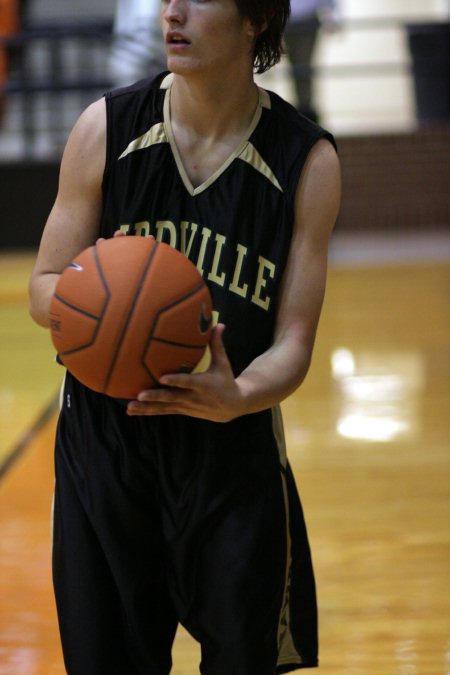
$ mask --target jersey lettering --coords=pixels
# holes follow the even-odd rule
[[[192,250],[193,244],[197,236],[201,237],[200,249],[196,263],[196,267],[202,276],[206,277],[208,281],[221,287],[226,287],[226,274],[221,269],[220,265],[223,252],[228,242],[224,235],[217,233],[214,238],[215,244],[211,267],[208,271],[204,269],[206,255],[213,231],[204,226],[199,232],[198,224],[187,221],[180,221],[180,234],[172,221],[162,220],[156,222],[156,240],[160,242],[165,241],[174,248],[178,248],[178,233],[180,241],[180,251],[189,258]],[[274,280],[276,268],[273,263],[262,256],[258,256],[258,271],[250,301],[267,312],[271,301],[270,295],[265,292],[269,278]],[[249,296],[249,283],[243,279],[244,275],[245,259],[248,253],[248,248],[239,242],[236,246],[236,257],[231,281],[228,286],[229,291],[245,299]],[[131,233],[141,236],[150,236],[152,228],[148,221],[141,221],[132,225],[128,224],[122,224],[119,229],[126,234]]]
[[[226,275],[223,271],[220,275],[218,270],[219,266],[220,259],[223,247],[226,241],[225,236],[216,233],[216,244],[213,262],[211,271],[208,275],[208,280],[219,285],[223,287],[225,283],[225,279]]]
[[[169,233],[169,243],[171,247],[176,248],[177,242],[177,233],[174,224],[170,221],[157,221],[156,226],[157,233],[156,238],[157,242],[162,242],[164,239],[164,231]]]
[[[267,279],[265,275],[266,271],[268,271],[270,278],[274,279],[275,271],[275,265],[260,255],[258,259],[259,267],[256,285],[254,293],[251,299],[254,303],[263,309],[268,310],[270,302],[270,297],[266,296],[263,300],[261,296],[262,290],[267,286]]]
[[[230,291],[244,298],[247,296],[248,284],[239,285],[242,268],[244,259],[247,254],[248,249],[244,246],[238,243],[237,246],[237,258],[233,278],[231,283],[229,287]]]
[[[141,236],[149,236],[150,232],[150,223],[147,221],[143,221],[135,224],[134,229],[136,235]]]
[[[189,258],[193,243],[199,226],[195,223],[191,223],[191,232],[187,246],[186,243],[186,233],[189,226],[189,221],[181,221],[180,225],[181,233],[181,243],[180,250],[185,256]]]
[[[197,268],[201,275],[204,276],[204,271],[203,267],[206,250],[209,239],[212,233],[209,228],[203,227],[201,234],[202,238],[200,250],[197,262]]]

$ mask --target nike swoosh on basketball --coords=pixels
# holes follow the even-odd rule
[[[201,334],[206,334],[209,330],[211,326],[212,320],[212,316],[208,317],[206,316],[205,311],[205,306],[203,303],[202,305],[199,323],[199,327]]]

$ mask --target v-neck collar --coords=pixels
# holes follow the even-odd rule
[[[170,112],[171,90],[173,77],[171,73],[161,82],[161,88],[166,90],[165,94],[163,111],[164,123],[167,138],[181,179],[186,189],[191,196],[196,196],[205,190],[219,178],[235,159],[239,157],[247,147],[250,137],[257,126],[261,117],[263,107],[270,107],[270,98],[268,92],[258,86],[258,100],[256,109],[250,124],[241,141],[236,148],[217,170],[201,184],[195,187],[191,181],[183,164],[174,136],[171,121]]]

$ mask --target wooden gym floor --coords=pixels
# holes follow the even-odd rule
[[[392,238],[386,245],[375,238],[361,242],[337,237],[333,244],[327,294],[311,371],[303,387],[283,404],[289,452],[306,513],[315,564],[320,608],[321,673],[333,675],[449,675],[450,669],[450,256],[443,255],[443,245],[421,240],[418,248]],[[0,581],[1,601],[0,634],[0,675],[63,675],[50,576],[50,514],[53,481],[52,450],[56,414],[55,401],[63,370],[53,363],[53,351],[48,334],[31,323],[26,311],[26,282],[32,262],[30,254],[0,255],[0,461],[4,467],[0,485],[1,541]],[[173,675],[191,675],[198,672],[198,648],[182,629],[175,643]],[[407,250],[414,253],[398,261]]]

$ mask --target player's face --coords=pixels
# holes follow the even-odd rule
[[[256,32],[250,21],[240,14],[234,0],[162,0],[161,9],[161,21],[168,59],[168,69],[175,73],[184,74],[216,71],[223,74],[233,64],[252,64],[252,50]]]

